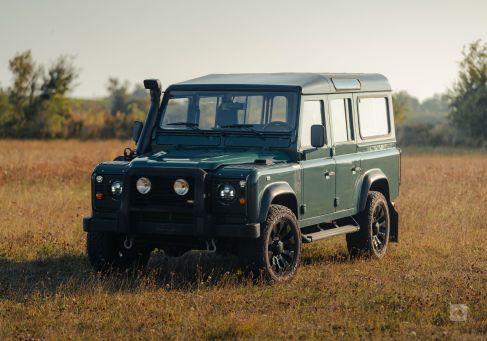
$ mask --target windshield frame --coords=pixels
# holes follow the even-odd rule
[[[155,127],[156,131],[156,135],[172,133],[180,134],[213,135],[215,134],[224,135],[232,134],[261,136],[266,135],[294,135],[298,128],[299,117],[300,95],[294,87],[274,87],[258,88],[248,87],[231,88],[227,87],[207,88],[186,88],[170,87],[165,93],[159,112]],[[286,114],[288,121],[284,123],[289,126],[289,130],[270,130],[254,129],[255,124],[249,124],[245,122],[241,124],[231,124],[226,126],[217,127],[215,122],[215,127],[207,129],[198,127],[200,122],[196,124],[186,117],[186,122],[170,122],[174,127],[169,128],[163,124],[169,101],[174,93],[175,97],[185,98],[180,95],[192,95],[193,101],[214,96],[216,98],[226,95],[224,93],[237,97],[246,97],[246,106],[249,96],[263,96],[262,102],[280,96],[286,97],[287,110]],[[270,115],[264,110],[270,110],[262,108],[261,115]],[[219,109],[215,109],[215,120]],[[189,107],[195,103],[188,103]]]

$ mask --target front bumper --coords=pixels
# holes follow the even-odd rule
[[[170,224],[150,222],[138,222],[134,224],[130,230],[132,234],[156,235],[185,236],[212,238],[224,237],[231,238],[256,238],[260,237],[260,223],[250,224],[214,224],[199,218],[195,223],[189,224]],[[105,232],[122,233],[117,219],[111,219],[92,217],[85,217],[83,220],[83,227],[85,232]]]
[[[93,203],[93,216],[84,218],[83,223],[84,230],[88,232],[110,232],[122,234],[139,235],[183,236],[207,238],[220,237],[247,238],[258,238],[260,234],[260,224],[218,222],[213,219],[207,207],[207,200],[208,186],[206,177],[207,173],[203,170],[198,168],[170,168],[166,166],[132,166],[123,174],[124,189],[121,196],[119,208],[111,207],[97,207]],[[178,197],[172,197],[162,190],[168,186],[163,180],[169,178],[174,178],[176,173],[178,177],[186,178],[192,181],[193,194],[190,198],[194,203],[189,207],[181,202],[177,202]],[[135,191],[134,179],[143,176],[155,179],[153,182],[152,197],[147,196],[148,200],[141,200]]]

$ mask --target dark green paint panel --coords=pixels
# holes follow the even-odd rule
[[[214,170],[220,167],[233,165],[248,164],[247,168],[252,168],[252,164],[257,160],[269,160],[276,163],[290,160],[289,154],[281,151],[271,152],[265,152],[261,150],[238,150],[220,149],[182,148],[180,149],[170,149],[158,152],[146,157],[142,157],[134,159],[131,164],[135,167],[144,167],[159,166],[193,168],[200,168],[206,170]]]
[[[225,138],[225,145],[228,146],[253,147],[259,147],[269,145],[275,148],[286,148],[290,146],[290,138],[285,138],[273,137],[259,138],[244,136],[234,136]]]
[[[336,211],[340,211],[356,207],[354,199],[358,181],[361,175],[361,160],[357,158],[356,154],[347,154],[345,155],[338,155],[335,157],[336,163],[336,196],[339,200],[339,203],[336,208]]]
[[[336,175],[335,162],[333,158],[322,158],[318,159],[301,161],[303,182],[302,188],[302,201],[301,205],[305,205],[305,209],[302,218],[305,219],[309,217],[313,217],[325,214],[333,213],[335,208],[333,203],[335,195],[335,187]]]
[[[221,215],[226,217],[228,212],[238,212],[239,217],[232,217],[231,221],[239,221],[245,224],[254,224],[262,222],[262,212],[267,206],[261,201],[275,187],[290,189],[285,194],[295,199],[297,215],[301,228],[358,214],[360,197],[367,193],[361,193],[365,176],[378,169],[388,181],[391,202],[399,196],[400,164],[400,150],[396,147],[392,108],[390,108],[391,134],[385,137],[362,141],[358,133],[358,119],[356,110],[357,92],[369,96],[383,96],[390,99],[390,88],[386,79],[379,75],[344,75],[278,74],[259,77],[231,75],[226,79],[236,83],[228,84],[222,81],[226,75],[216,75],[181,83],[170,88],[196,91],[217,88],[247,89],[295,91],[300,98],[299,102],[306,100],[320,100],[327,109],[330,98],[346,97],[352,99],[353,128],[352,135],[353,141],[337,144],[332,141],[332,126],[326,108],[324,114],[327,139],[325,146],[304,151],[299,149],[300,143],[300,127],[303,123],[301,108],[295,112],[298,117],[299,126],[287,134],[256,134],[248,130],[238,132],[203,132],[193,129],[166,132],[143,137],[142,141],[149,137],[150,142],[140,155],[129,162],[110,162],[99,164],[95,170],[97,174],[129,175],[142,170],[152,170],[152,174],[175,172],[171,177],[181,174],[199,174],[205,193],[201,192],[200,201],[207,203],[204,210],[210,210],[215,201],[216,188],[219,184],[231,182],[246,199],[246,206],[230,210]],[[330,76],[346,79],[359,79],[363,89],[348,91],[334,89]],[[120,205],[127,213],[130,209],[128,200]],[[118,211],[104,213],[114,217],[121,216]],[[143,127],[145,132],[154,131],[153,127]],[[162,105],[166,103],[169,95],[167,90]],[[271,80],[276,83],[266,85],[261,83]],[[101,214],[94,205],[94,215]],[[159,122],[161,117],[157,117],[153,122]],[[245,186],[240,188],[241,179]],[[162,206],[171,203],[161,202]],[[325,92],[318,89],[330,89]],[[259,81],[252,83],[252,79]]]
[[[190,134],[182,135],[171,135],[158,135],[156,139],[156,144],[161,145],[185,145],[208,146],[219,146],[221,143],[221,136],[208,136],[188,135]]]
[[[391,201],[395,200],[399,194],[399,180],[400,172],[399,165],[400,151],[396,148],[389,148],[387,149],[371,150],[358,153],[357,156],[360,157],[362,170],[365,173],[370,170],[375,169],[379,169],[386,175],[389,185],[389,192]]]

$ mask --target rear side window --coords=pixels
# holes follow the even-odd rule
[[[311,125],[323,125],[322,101],[316,100],[314,101],[305,101],[303,105],[302,113],[301,118],[302,122],[301,124],[300,139],[301,149],[305,150],[312,148],[311,143]]]
[[[378,98],[359,98],[358,103],[358,114],[359,118],[360,134],[362,138],[368,138],[387,135],[390,133],[390,125],[389,118],[388,101],[386,97],[382,97]]]
[[[332,126],[333,138],[334,143],[339,143],[343,142],[352,141],[354,138],[353,134],[352,119],[351,101],[348,97],[343,99],[332,99],[330,102],[330,106]]]

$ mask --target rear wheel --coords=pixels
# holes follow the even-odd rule
[[[99,232],[88,232],[87,237],[87,251],[89,260],[95,271],[108,272],[112,270],[123,272],[143,269],[147,264],[150,257],[151,249],[147,248],[133,246],[129,249],[124,247],[124,236],[116,234]]]
[[[370,191],[368,195],[366,206],[364,211],[357,216],[360,227],[360,231],[350,234],[346,236],[349,253],[353,256],[363,255],[377,258],[381,258],[385,256],[389,240],[390,228],[390,218],[387,200],[382,193],[375,191]]]
[[[299,265],[301,253],[301,236],[298,223],[296,217],[290,209],[284,206],[271,204],[266,221],[262,227],[262,233],[259,239],[251,240],[244,240],[240,245],[240,256],[256,275],[263,275],[265,280],[275,282],[285,282],[291,280],[295,274]]]

